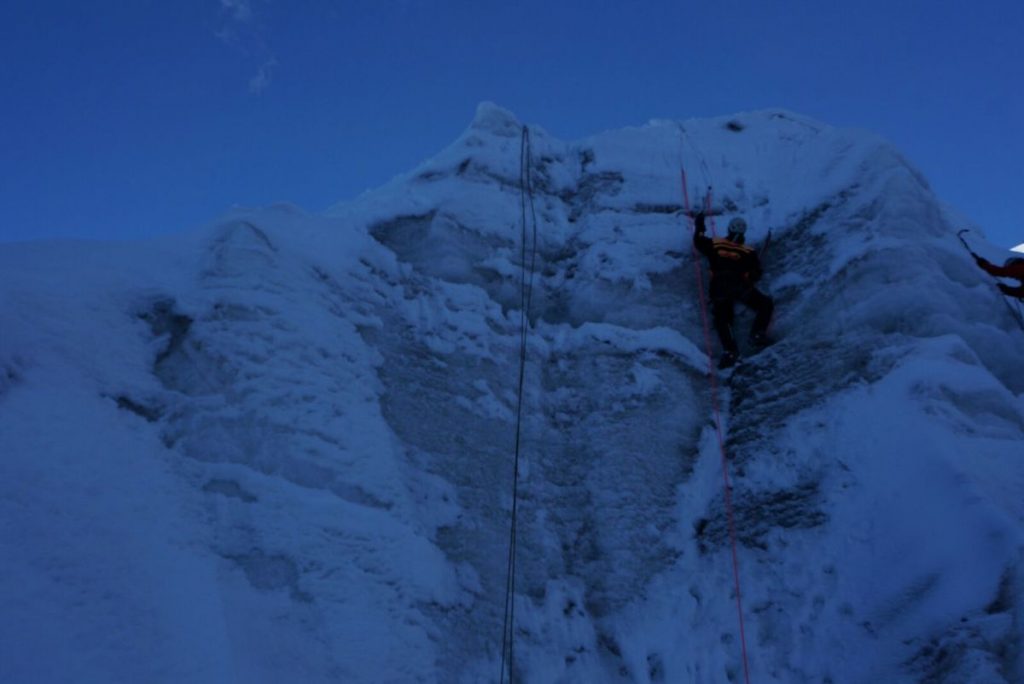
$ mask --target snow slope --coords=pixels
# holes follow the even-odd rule
[[[710,186],[718,224],[742,214],[759,244],[772,228],[764,283],[777,301],[776,345],[744,362],[721,388],[751,682],[1024,682],[1024,360],[1024,336],[995,289],[955,239],[963,222],[934,197],[921,175],[884,141],[864,132],[836,129],[784,111],[764,111],[711,120],[660,121],[567,144],[532,127],[532,164],[538,233],[526,372],[516,605],[515,679],[526,682],[743,682],[732,565],[701,318],[678,177],[684,165],[695,204]],[[477,682],[498,680],[511,488],[522,256],[519,121],[487,103],[458,141],[408,174],[319,216],[286,205],[236,212],[202,231],[146,243],[23,243],[0,248],[0,682]],[[969,236],[978,252],[999,258],[976,229]]]

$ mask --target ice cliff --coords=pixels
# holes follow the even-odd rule
[[[885,141],[776,110],[708,120],[659,121],[566,144],[533,127],[531,167],[538,233],[526,363],[516,605],[516,682],[743,682],[732,566],[700,311],[679,173],[684,166],[695,203],[709,188],[720,223],[743,215],[756,245],[772,230],[764,286],[776,298],[775,345],[744,362],[721,388],[751,681],[785,683],[1024,682],[1024,338],[997,292],[955,239],[966,223],[941,204],[920,174]],[[379,189],[316,216],[287,205],[236,212],[201,231],[144,243],[32,243],[0,245],[0,680],[7,682],[485,682],[498,680],[511,490],[522,261],[521,124],[509,111],[483,104],[465,134],[434,158]],[[999,255],[974,232],[975,249]]]

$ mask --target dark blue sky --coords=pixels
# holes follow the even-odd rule
[[[655,119],[712,116],[768,107],[784,107],[832,124],[870,129],[893,141],[926,174],[941,197],[984,225],[992,240],[1007,247],[1024,241],[1024,211],[1018,202],[1024,175],[1024,2],[1000,1],[723,2],[410,0],[144,0],[91,2],[6,0],[0,7],[0,198],[3,206],[0,240],[52,237],[141,237],[187,229],[210,221],[232,204],[259,205],[288,200],[314,212],[383,182],[439,151],[466,128],[480,100],[491,100],[566,140]]]

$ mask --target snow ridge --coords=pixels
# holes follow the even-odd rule
[[[707,120],[659,121],[566,144],[531,126],[539,226],[538,270],[529,338],[521,493],[515,678],[527,682],[741,682],[736,618],[699,308],[679,187],[679,167],[686,166],[694,199],[711,187],[718,224],[742,214],[757,244],[772,230],[764,283],[777,301],[776,345],[744,360],[726,383],[725,416],[753,680],[760,682],[1012,682],[1024,680],[1022,392],[1021,335],[995,291],[955,240],[956,226],[917,171],[886,143],[867,133],[836,129],[789,112],[774,109]],[[201,232],[142,244],[24,244],[0,248],[0,550],[9,570],[0,583],[0,680],[478,682],[498,679],[518,345],[520,123],[512,113],[485,102],[464,134],[432,159],[381,188],[315,216],[288,205],[234,212]]]

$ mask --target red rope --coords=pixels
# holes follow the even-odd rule
[[[742,604],[742,598],[734,515],[731,492],[731,485],[728,473],[728,462],[724,442],[718,396],[717,377],[712,359],[712,343],[704,293],[702,270],[700,266],[700,259],[691,241],[691,254],[695,269],[700,304],[702,322],[708,359],[712,406],[715,418],[715,424],[721,455],[724,495],[731,549],[743,665],[746,684],[750,684],[750,679]],[[686,216],[690,217],[690,201],[686,178],[685,169],[681,167],[681,177]],[[710,186],[705,199],[705,211],[710,210],[711,196]]]

